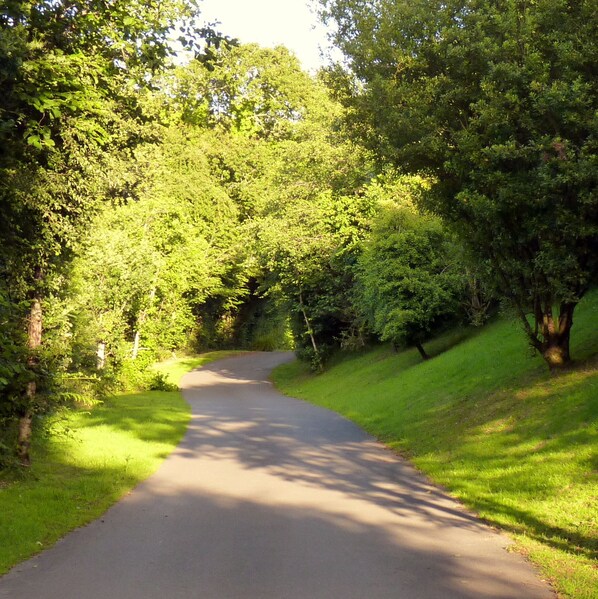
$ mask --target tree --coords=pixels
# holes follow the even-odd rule
[[[183,106],[183,119],[249,137],[272,138],[286,138],[313,99],[315,88],[309,75],[301,70],[299,61],[283,45],[271,49],[252,44],[240,45],[229,40],[223,42],[216,47],[210,46],[193,62],[178,73],[175,88],[176,102]]]
[[[392,342],[395,347],[414,344],[424,360],[429,358],[422,343],[458,314],[464,286],[464,277],[456,260],[451,241],[438,218],[420,213],[408,202],[397,203],[387,200],[381,207],[358,261],[355,296],[356,306],[375,333],[383,340]],[[409,193],[409,186],[415,182],[403,182],[402,194]]]
[[[247,278],[246,293],[243,304],[234,306],[229,314],[237,327],[253,305],[268,303],[272,311],[286,310],[291,316],[297,346],[302,349],[305,344],[318,364],[326,350],[338,344],[338,339],[352,318],[348,291],[351,286],[352,251],[363,214],[367,209],[359,191],[371,176],[369,157],[340,130],[342,107],[331,99],[322,83],[301,71],[298,61],[284,48],[267,49],[223,43],[180,71],[173,85],[173,104],[180,112],[183,121],[212,129],[205,137],[213,140],[205,146],[214,177],[238,207],[241,233],[237,261]],[[213,297],[208,308],[214,310]]]
[[[570,361],[569,343],[574,309],[598,274],[598,215],[596,139],[597,43],[595,4],[589,0],[570,2],[565,0],[435,1],[380,0],[365,3],[348,0],[322,0],[324,16],[339,25],[335,39],[347,57],[351,75],[335,76],[353,112],[354,127],[383,158],[410,172],[425,172],[436,181],[425,205],[445,219],[461,236],[500,296],[506,298],[517,311],[532,346],[540,352],[552,370]]]
[[[366,232],[366,224],[372,209],[370,197],[362,192],[371,176],[371,166],[368,154],[360,146],[349,141],[335,126],[341,114],[341,108],[314,82],[315,89],[319,91],[319,101],[311,105],[295,126],[293,135],[272,145],[269,164],[264,179],[270,188],[249,225],[250,234],[256,241],[252,249],[258,266],[258,277],[267,293],[282,296],[291,316],[296,346],[300,354],[319,369],[327,356],[354,328],[355,315],[350,299],[350,290],[353,284],[353,271],[359,244]]]
[[[72,289],[75,315],[80,324],[75,329],[77,342],[91,353],[98,342],[104,344],[114,363],[138,355],[140,344],[153,350],[174,350],[186,346],[196,323],[195,309],[209,297],[219,293],[223,286],[222,278],[230,268],[225,255],[235,237],[234,229],[237,222],[237,209],[210,172],[202,132],[179,123],[168,127],[154,127],[159,142],[139,146],[127,168],[137,172],[135,201],[105,209],[95,220],[80,255],[75,261],[75,284]]]
[[[77,241],[112,185],[103,174],[106,164],[105,153],[128,150],[138,139],[141,122],[137,100],[139,85],[148,82],[169,53],[168,37],[177,19],[187,12],[179,2],[82,2],[76,0],[44,2],[16,0],[5,4],[0,11],[0,162],[2,217],[0,224],[0,272],[5,279],[10,300],[16,307],[28,303],[27,313],[21,313],[22,327],[27,330],[26,375],[20,377],[25,386],[2,398],[19,420],[17,452],[22,465],[28,465],[33,413],[40,407],[38,388],[42,375],[40,360],[44,303],[57,276],[70,262]]]

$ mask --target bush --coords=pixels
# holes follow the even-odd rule
[[[153,372],[148,379],[148,389],[151,391],[178,391],[178,386],[173,384],[169,382],[167,375],[160,372]]]

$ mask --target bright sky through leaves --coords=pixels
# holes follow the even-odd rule
[[[243,43],[255,42],[263,46],[272,47],[278,45],[284,45],[294,52],[307,70],[315,70],[324,63],[320,56],[320,48],[327,49],[326,30],[320,23],[310,6],[309,0],[203,0],[201,8],[205,21],[219,21],[222,33],[238,38]]]

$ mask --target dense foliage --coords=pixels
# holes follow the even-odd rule
[[[325,16],[337,24],[336,41],[347,57],[348,70],[336,69],[337,88],[350,108],[355,131],[383,158],[410,172],[425,172],[436,182],[425,204],[446,220],[467,244],[500,298],[507,298],[520,317],[531,342],[553,368],[569,361],[569,339],[575,306],[596,278],[598,271],[598,221],[596,119],[598,44],[595,3],[590,0],[487,1],[381,0],[366,3],[349,0],[321,0]]]
[[[395,348],[414,344],[423,359],[428,359],[423,343],[449,323],[454,323],[456,315],[460,313],[465,294],[465,271],[454,248],[454,243],[445,231],[439,219],[428,214],[419,213],[412,203],[417,193],[410,193],[414,186],[420,193],[425,182],[417,180],[401,180],[394,190],[398,196],[395,201],[389,200],[381,208],[358,262],[354,303],[364,318],[370,330],[378,334],[381,340],[391,341]]]
[[[111,193],[124,197],[119,156],[128,154],[140,141],[143,125],[137,90],[140,84],[150,85],[152,76],[163,64],[169,51],[168,36],[178,20],[193,16],[187,5],[176,1],[164,3],[112,2],[35,2],[19,0],[3,4],[0,14],[0,149],[0,165],[2,218],[0,222],[0,271],[4,285],[3,294],[12,306],[12,317],[23,326],[2,328],[2,345],[21,348],[5,369],[12,369],[20,382],[11,377],[4,386],[3,407],[19,420],[17,450],[21,462],[27,465],[33,415],[47,406],[47,399],[38,393],[56,375],[55,355],[43,341],[44,313],[52,297],[63,292],[66,272],[86,227],[103,202]],[[28,331],[25,344],[20,340],[24,330]]]
[[[284,47],[269,49],[239,43],[197,23],[197,9],[182,0],[163,2],[16,1],[4,4],[0,12],[0,276],[0,461],[14,453],[26,465],[34,416],[54,409],[55,403],[84,398],[111,385],[154,386],[146,366],[165,353],[211,348],[293,349],[317,370],[337,348],[355,348],[377,339],[419,346],[448,324],[469,317],[479,325],[485,320],[492,290],[496,299],[509,299],[523,317],[531,341],[552,365],[566,361],[574,307],[596,276],[595,116],[594,39],[588,2],[572,4],[551,0],[533,3],[323,1],[326,16],[338,23],[338,42],[348,62],[311,77]],[[187,51],[185,60],[173,60],[172,40],[179,35]],[[553,317],[552,306],[560,302],[560,318]]]

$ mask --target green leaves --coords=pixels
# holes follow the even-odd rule
[[[213,127],[217,127],[244,137],[250,137],[279,139],[291,135],[296,125],[303,117],[314,96],[316,87],[307,74],[301,71],[299,63],[286,48],[278,47],[274,49],[262,48],[254,44],[242,45],[224,43],[217,48],[212,47],[209,52],[181,71],[176,82],[177,100],[186,120]]]
[[[356,308],[371,328],[383,340],[391,341],[397,346],[413,343],[420,344],[459,314],[465,285],[463,268],[459,263],[450,239],[437,218],[417,212],[413,204],[413,197],[425,192],[427,182],[416,179],[402,178],[377,190],[378,197],[386,190],[386,199],[381,205],[370,236],[364,243],[363,253],[358,257],[354,298]]]
[[[0,278],[13,307],[33,300],[49,314],[67,290],[65,281],[73,256],[92,219],[111,195],[125,200],[128,190],[120,184],[113,168],[118,159],[144,140],[145,124],[141,90],[149,88],[155,71],[163,67],[170,52],[168,34],[179,18],[192,13],[182,1],[137,1],[91,2],[58,0],[53,2],[12,2],[0,10],[0,166],[2,217],[0,224]],[[51,402],[51,382],[68,367],[69,333],[64,323],[55,326],[62,333],[53,335],[53,328],[44,323],[45,338],[40,351],[31,356],[26,346],[39,346],[37,331],[34,345],[24,337],[28,327],[27,310],[16,310],[10,326],[2,327],[0,369],[0,406],[0,416],[31,418],[32,413]],[[28,439],[21,445],[28,448]]]
[[[590,156],[596,156],[596,114],[598,48],[594,2],[587,0],[572,3],[559,0],[539,0],[535,2],[411,2],[406,0],[357,3],[350,0],[321,0],[325,15],[339,25],[336,41],[347,56],[351,75],[361,84],[344,88],[344,100],[354,113],[351,123],[357,133],[381,158],[408,172],[434,174],[434,192],[426,197],[425,206],[443,217],[459,234],[481,266],[487,267],[487,276],[499,297],[509,298],[521,315],[533,313],[539,327],[554,303],[579,300],[598,275],[596,244],[598,237],[598,203],[595,166],[590,176]],[[532,343],[549,342],[547,337],[529,332]]]

